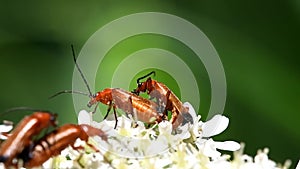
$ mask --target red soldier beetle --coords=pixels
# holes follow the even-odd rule
[[[57,115],[46,111],[44,112],[36,112],[29,116],[26,116],[16,127],[12,132],[12,134],[1,144],[0,149],[0,162],[4,162],[5,166],[9,166],[13,164],[12,163],[13,159],[17,157],[18,154],[22,152],[25,147],[29,146],[32,141],[32,138],[40,133],[43,129],[53,126],[56,127],[57,123],[56,119]]]
[[[88,143],[89,136],[98,136],[102,138],[102,140],[107,141],[107,135],[100,129],[84,124],[79,125],[71,124],[67,124],[60,127],[46,135],[40,139],[32,145],[28,146],[22,153],[19,157],[24,161],[24,167],[29,168],[40,166],[51,157],[59,155],[61,152],[63,150],[69,146],[71,146],[75,149],[81,148],[83,147],[75,147],[74,145],[75,141],[79,138],[96,151],[100,151],[95,147]]]
[[[137,88],[131,92],[139,96],[140,92],[147,92],[151,99],[155,98],[158,104],[164,108],[163,114],[167,117],[167,111],[171,111],[172,113],[171,122],[173,126],[173,129],[176,129],[179,125],[184,124],[189,122],[193,122],[193,119],[189,112],[189,111],[188,107],[185,107],[175,94],[164,84],[151,79],[151,74],[155,75],[155,71],[152,71],[146,75],[137,79]],[[147,78],[147,80],[143,82],[140,82],[140,80],[144,79]]]
[[[124,111],[127,115],[131,114],[134,119],[137,120],[141,121],[145,123],[150,124],[158,123],[162,121],[162,114],[159,114],[157,110],[158,109],[158,105],[154,102],[150,100],[137,96],[131,93],[119,88],[107,88],[100,92],[97,92],[91,99],[88,104],[88,108],[95,104],[97,104],[100,102],[104,104],[109,106],[106,114],[104,118],[105,120],[108,115],[112,107],[113,109],[116,121],[115,127],[115,129],[117,124],[116,109],[118,108]]]

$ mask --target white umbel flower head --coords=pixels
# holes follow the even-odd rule
[[[179,127],[176,134],[173,130],[171,122],[166,121],[156,124],[151,127],[145,127],[144,123],[128,118],[124,116],[118,117],[118,123],[116,129],[114,129],[115,124],[115,120],[104,120],[100,122],[94,121],[92,114],[84,110],[80,111],[78,115],[78,124],[87,124],[100,129],[105,132],[108,138],[107,142],[98,137],[89,138],[89,144],[79,139],[76,140],[74,147],[84,147],[84,150],[75,150],[70,146],[61,152],[58,156],[51,158],[43,164],[43,168],[109,168],[126,169],[135,168],[158,169],[167,168],[176,169],[183,168],[191,169],[195,168],[204,169],[287,169],[291,163],[287,162],[282,166],[279,166],[268,157],[268,149],[260,150],[254,158],[243,153],[244,144],[240,144],[234,141],[227,140],[225,141],[214,141],[213,136],[220,134],[228,127],[229,119],[222,115],[216,115],[206,122],[200,120],[201,116],[197,115],[194,109],[190,103],[187,102],[183,105],[188,108],[189,112],[193,119],[193,123],[188,123]],[[0,125],[0,132],[6,133],[10,131],[12,127],[4,126]],[[227,154],[219,150],[233,151],[234,155],[233,159]],[[99,149],[99,153],[89,147],[90,144],[94,145]],[[0,168],[4,166],[0,162]]]

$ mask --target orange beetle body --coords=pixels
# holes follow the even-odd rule
[[[51,157],[59,155],[61,152],[63,150],[69,146],[71,146],[75,149],[74,144],[78,137],[79,138],[87,142],[90,135],[91,136],[100,136],[103,140],[107,141],[107,137],[103,131],[97,128],[84,124],[80,125],[70,124],[66,124],[53,131],[42,138],[35,143],[33,147],[31,146],[27,147],[27,150],[23,152],[21,156],[24,162],[24,166],[29,168],[36,167],[41,165]],[[95,147],[89,144],[93,148],[98,151]]]
[[[11,135],[1,144],[0,151],[0,162],[2,162],[7,166],[12,165],[12,161],[18,154],[22,152],[25,147],[29,145],[32,141],[33,136],[37,135],[38,134],[44,129],[50,126],[56,126],[56,115],[48,112],[37,112],[29,116],[26,116],[17,126],[13,131]]]
[[[103,118],[106,118],[108,114],[112,107],[115,114],[115,119],[116,117],[116,109],[118,108],[124,111],[127,115],[131,114],[134,119],[144,122],[148,124],[158,123],[162,121],[162,114],[159,114],[157,110],[158,109],[158,105],[154,102],[131,93],[119,88],[107,88],[100,92],[97,92],[95,96],[92,97],[88,104],[89,107],[99,102],[109,106],[107,112],[106,116]],[[117,126],[117,121],[116,124]]]

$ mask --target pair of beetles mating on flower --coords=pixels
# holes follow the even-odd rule
[[[80,91],[67,90],[61,91],[50,97],[51,98],[64,93],[74,93],[88,96],[90,99],[87,106],[91,107],[95,104],[95,111],[99,103],[104,104],[108,106],[107,112],[104,118],[105,120],[112,108],[113,110],[115,118],[115,129],[117,126],[117,116],[116,109],[120,109],[124,111],[128,117],[129,115],[135,120],[141,121],[149,125],[162,122],[164,120],[168,120],[168,111],[171,111],[171,120],[173,130],[176,130],[178,126],[188,123],[193,123],[193,119],[189,112],[189,108],[184,106],[175,94],[164,84],[151,79],[151,75],[156,73],[153,71],[144,76],[137,79],[137,88],[131,92],[118,88],[107,88],[95,94],[92,93],[86,79],[77,62],[73,46],[72,45],[73,60],[74,58],[75,65],[81,76],[87,88],[89,93],[85,93]],[[74,144],[77,138],[87,141],[89,136],[98,136],[102,138],[102,140],[107,141],[107,135],[100,129],[88,125],[80,124],[82,125],[68,124],[64,125],[43,136],[42,138],[34,140],[34,139],[42,130],[52,126],[56,127],[56,116],[58,115],[45,111],[38,111],[29,116],[25,117],[8,137],[0,146],[0,160],[6,167],[15,166],[20,166],[19,161],[22,161],[21,166],[28,167],[34,167],[42,165],[49,158],[57,155],[64,149],[70,145],[77,149],[83,147],[75,147]],[[147,92],[151,99],[144,98],[138,95],[142,92]],[[90,145],[94,149],[98,151],[94,146]],[[147,80],[142,82],[141,81],[147,78]]]

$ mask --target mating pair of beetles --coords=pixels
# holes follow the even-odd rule
[[[155,75],[155,72],[153,71],[144,76],[137,79],[137,88],[130,92],[127,91],[120,88],[107,88],[95,94],[92,93],[86,79],[77,62],[73,46],[72,44],[72,49],[73,57],[75,65],[79,72],[87,88],[89,93],[85,93],[80,91],[76,91],[68,90],[61,91],[50,97],[51,98],[63,93],[75,93],[85,95],[90,97],[90,100],[87,105],[89,107],[96,106],[94,112],[99,103],[103,104],[108,105],[107,113],[104,118],[105,120],[112,108],[113,110],[116,122],[114,129],[117,125],[117,116],[116,109],[120,109],[124,111],[128,117],[129,114],[135,119],[143,122],[149,124],[159,123],[164,120],[168,120],[168,111],[171,111],[171,122],[174,131],[179,125],[183,125],[187,123],[193,123],[193,119],[189,112],[189,108],[184,106],[182,102],[178,98],[165,84],[152,80],[150,76],[153,74]],[[147,92],[151,99],[146,99],[138,95],[142,92]],[[148,79],[142,82],[140,81],[146,78]],[[157,101],[152,101],[155,99]]]

